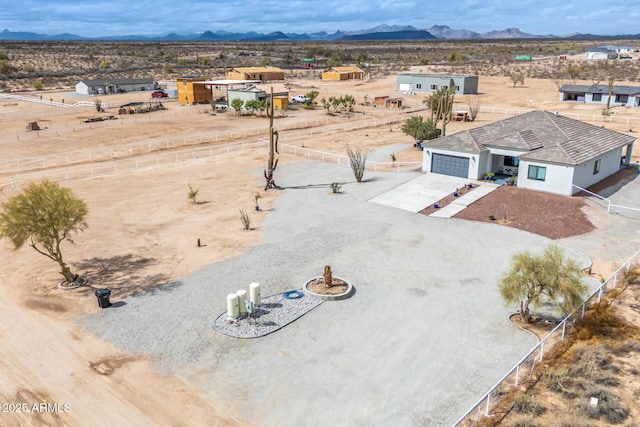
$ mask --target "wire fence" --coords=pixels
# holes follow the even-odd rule
[[[230,143],[241,138],[264,137],[268,134],[268,125],[247,127],[241,130],[230,130],[222,132],[214,132],[206,134],[194,134],[170,138],[158,138],[125,144],[101,146],[55,154],[5,160],[0,162],[0,174],[15,174],[46,169],[54,167],[67,167],[77,163],[92,162],[121,159],[127,157],[197,145],[210,144]],[[354,114],[339,116],[327,116],[319,118],[279,123],[280,140],[285,143],[311,139],[318,137],[365,129],[391,125],[405,121],[407,113],[411,114],[417,110],[407,109],[400,113],[385,116],[388,112],[380,113],[380,117],[370,117],[360,114]],[[124,121],[104,121],[100,122],[74,126],[73,131],[100,127],[107,130],[118,125]],[[34,137],[39,139],[39,132],[34,132]]]
[[[574,184],[571,186],[592,197],[588,199],[596,205],[605,209],[608,213],[612,213],[631,217],[635,217],[640,218],[640,208],[636,208],[632,207],[615,204],[612,203],[610,199],[604,197]]]
[[[253,142],[244,141],[221,145],[202,146],[181,150],[136,156],[126,156],[119,158],[107,156],[104,152],[102,158],[96,155],[92,161],[58,168],[49,168],[34,172],[9,176],[5,182],[0,184],[0,188],[20,189],[32,182],[45,179],[55,182],[99,176],[115,175],[122,173],[142,171],[167,165],[231,153],[268,145],[268,139],[258,138]],[[278,145],[280,153],[287,153],[312,160],[333,163],[343,166],[350,166],[349,156],[280,143]],[[421,167],[422,162],[375,162],[366,160],[365,168],[378,172],[399,172],[413,171]]]
[[[573,331],[575,325],[584,318],[585,312],[595,304],[600,302],[604,294],[613,289],[623,280],[625,273],[634,267],[638,263],[640,256],[640,250],[638,250],[606,280],[586,298],[579,308],[565,318],[521,359],[462,416],[452,426],[475,426],[484,418],[493,416],[492,411],[508,392],[516,389],[521,385],[532,381],[542,373],[535,368],[553,348],[557,344],[566,339]]]

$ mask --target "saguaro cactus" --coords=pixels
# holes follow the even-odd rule
[[[270,95],[269,104],[267,108],[267,114],[270,120],[269,131],[269,153],[267,169],[264,170],[264,176],[266,180],[265,190],[275,188],[279,188],[275,183],[273,176],[273,174],[277,166],[278,159],[274,160],[275,154],[279,152],[277,147],[278,141],[278,132],[273,129],[274,106],[273,97],[273,89],[272,86]]]

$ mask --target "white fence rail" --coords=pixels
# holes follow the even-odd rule
[[[622,116],[613,114],[608,116],[604,116],[600,113],[584,112],[577,113],[569,111],[560,111],[560,115],[583,121],[610,123],[622,123],[627,125],[631,125],[635,123],[640,124],[640,118],[638,117]],[[495,106],[480,106],[480,112],[486,113],[512,115],[518,115],[539,109],[527,109],[511,108]]]
[[[49,155],[20,158],[0,162],[0,174],[15,174],[55,167],[69,166],[75,163],[110,160],[176,148],[208,143],[219,144],[245,138],[265,136],[268,132],[266,122],[263,126],[247,127],[241,131],[235,130],[205,134],[194,134],[171,138],[159,138],[125,144],[84,149]],[[284,143],[292,143],[317,137],[364,129],[392,125],[403,121],[407,118],[403,112],[387,116],[373,117],[353,114],[348,117],[328,116],[312,120],[300,120],[280,123],[280,140]],[[78,124],[66,130],[72,132],[95,128],[106,129],[121,126],[128,121],[135,123],[139,121],[146,121],[144,117],[134,118],[126,117],[122,120]],[[40,132],[29,132],[31,138],[40,138]],[[411,114],[413,109],[402,110]],[[45,137],[47,130],[41,138]],[[18,137],[24,139],[24,135]]]
[[[477,425],[481,418],[492,416],[491,409],[499,402],[502,395],[507,391],[517,388],[522,381],[526,381],[532,378],[536,364],[543,360],[545,351],[549,352],[555,344],[565,339],[573,330],[574,324],[583,318],[586,310],[590,308],[592,304],[600,302],[602,297],[606,292],[615,288],[623,277],[624,273],[638,263],[640,256],[640,250],[638,250],[606,280],[586,298],[579,308],[565,318],[521,359],[462,416],[453,424],[454,427],[461,426],[470,426]]]

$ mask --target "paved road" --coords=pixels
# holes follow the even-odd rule
[[[355,184],[349,168],[307,161],[279,166],[277,180],[284,188],[264,226],[264,243],[241,256],[208,267],[153,292],[129,299],[120,308],[93,313],[80,322],[88,329],[130,353],[152,354],[159,370],[177,375],[186,382],[206,392],[234,415],[254,426],[347,426],[450,425],[483,394],[536,343],[534,337],[513,327],[507,319],[511,309],[503,306],[495,283],[509,267],[512,253],[525,250],[540,251],[550,242],[544,237],[494,224],[482,224],[455,219],[433,218],[368,201],[418,176],[414,173],[365,173],[366,182]],[[226,307],[226,295],[255,281],[262,283],[264,296],[301,286],[306,279],[320,275],[325,264],[330,264],[335,275],[349,279],[357,290],[350,300],[327,302],[272,335],[252,340],[239,340],[217,334],[209,325]],[[331,194],[329,183],[343,182],[343,195]],[[569,251],[585,264],[585,260]]]

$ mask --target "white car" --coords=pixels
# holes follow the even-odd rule
[[[297,103],[303,103],[307,101],[309,99],[304,95],[296,95],[290,97],[290,102]]]

